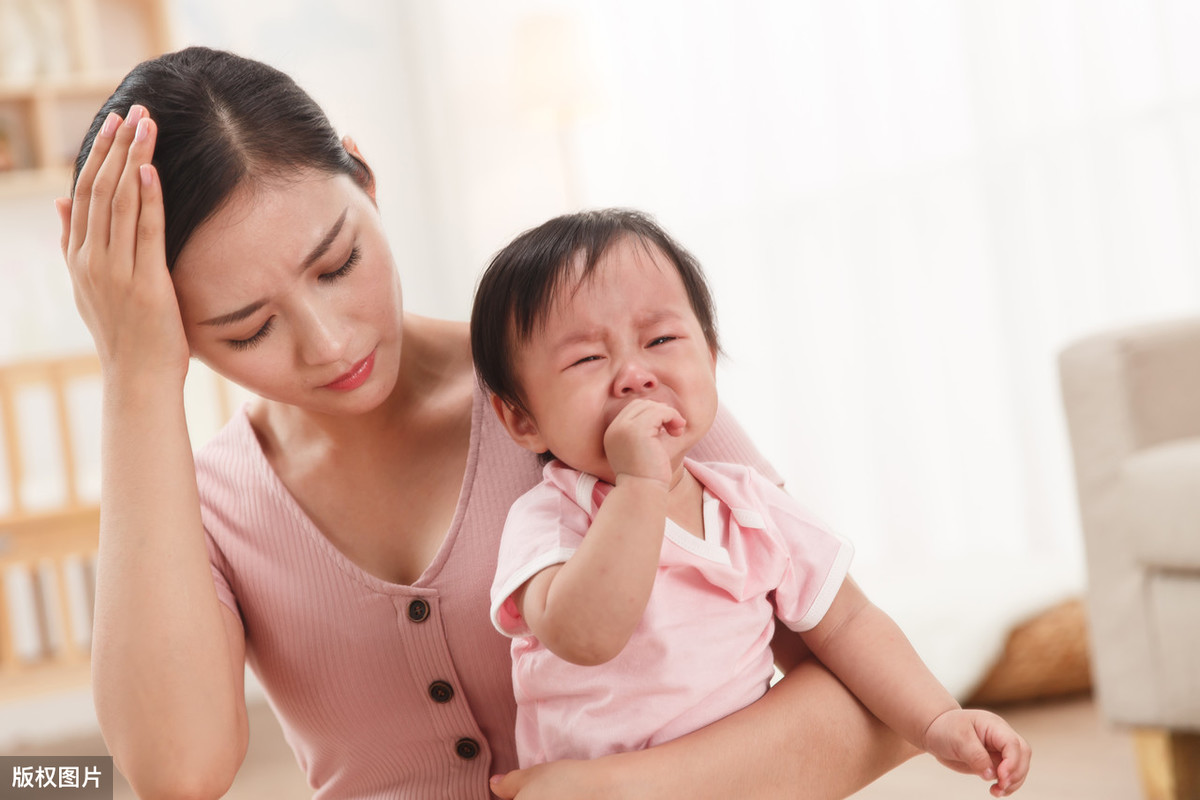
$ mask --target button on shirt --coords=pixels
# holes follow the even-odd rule
[[[407,611],[409,619],[414,622],[419,623],[423,622],[428,618],[429,612],[429,607],[427,602],[422,599],[418,598],[409,602]]]

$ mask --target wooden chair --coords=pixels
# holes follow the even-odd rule
[[[0,365],[0,435],[3,439],[8,502],[0,509],[0,701],[86,684],[88,679],[95,554],[98,548],[99,498],[86,498],[80,490],[78,408],[72,408],[73,392],[89,382],[99,386],[99,363],[93,355],[86,355]],[[58,491],[50,503],[32,501],[30,456],[35,450],[45,455],[57,448]],[[37,408],[41,431],[27,419],[30,408]]]
[[[93,353],[0,365],[0,435],[4,457],[0,468],[0,546],[0,702],[85,686],[90,680],[89,660],[100,513],[98,494],[100,397],[100,365]],[[189,369],[185,398],[193,443],[203,443],[233,414],[235,404],[249,396],[197,363]],[[47,501],[46,483],[58,485]],[[97,486],[86,486],[89,475]]]

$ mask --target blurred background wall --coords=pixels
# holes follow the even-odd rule
[[[941,639],[966,636],[990,611],[1003,620],[1082,586],[1080,540],[1054,360],[1064,343],[1099,328],[1196,312],[1200,302],[1200,72],[1200,6],[1187,0],[754,0],[732,3],[685,0],[507,0],[344,0],[172,0],[170,7],[174,44],[208,44],[262,59],[290,73],[323,104],[338,129],[354,136],[377,173],[380,206],[412,311],[465,320],[475,279],[491,254],[515,234],[562,211],[615,204],[649,210],[702,260],[714,287],[726,357],[720,374],[723,397],[801,499],[857,544],[861,579],[893,608],[934,663]],[[60,259],[52,192],[0,199],[0,359],[89,348]]]

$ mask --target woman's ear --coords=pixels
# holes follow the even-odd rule
[[[359,150],[356,143],[349,135],[342,137],[342,145],[347,152],[362,168],[365,178],[365,182],[361,181],[359,183],[374,203],[376,199],[376,187],[373,172]]]
[[[547,448],[538,431],[536,423],[528,413],[510,405],[494,394],[490,397],[492,406],[500,421],[510,436],[518,445],[537,454],[545,453]]]

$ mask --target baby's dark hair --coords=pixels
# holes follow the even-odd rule
[[[374,182],[367,165],[346,150],[321,108],[288,75],[261,62],[205,47],[191,47],[143,62],[131,70],[96,115],[83,140],[75,165],[75,180],[86,162],[100,128],[111,111],[125,116],[133,103],[145,106],[159,130],[153,161],[161,180],[164,207],[166,260],[170,270],[195,229],[219,210],[235,190],[251,179],[287,179],[306,168],[330,175],[347,174],[364,189]]]
[[[588,279],[609,247],[622,238],[632,237],[645,247],[658,249],[676,267],[709,347],[719,352],[714,305],[705,277],[697,259],[679,244],[649,215],[631,209],[602,209],[559,216],[523,233],[495,255],[477,285],[470,325],[472,353],[480,383],[511,407],[528,412],[513,366],[513,353],[546,321],[559,288],[575,278],[576,256],[581,257],[580,283]]]

